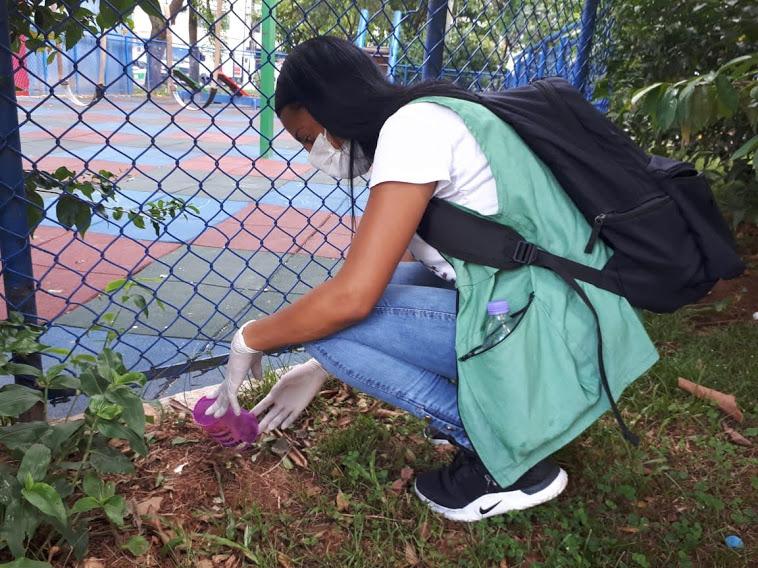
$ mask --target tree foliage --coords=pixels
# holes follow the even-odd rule
[[[730,214],[734,227],[743,220],[758,222],[758,184],[755,167],[755,137],[758,125],[758,56],[755,52],[758,35],[758,4],[749,0],[627,0],[615,4],[614,51],[608,66],[608,84],[611,90],[610,116],[630,133],[648,151],[690,161],[706,172],[721,203]]]

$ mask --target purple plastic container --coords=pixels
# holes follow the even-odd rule
[[[206,397],[202,397],[196,404],[193,410],[193,416],[196,422],[204,428],[212,438],[224,447],[235,447],[242,444],[250,445],[257,439],[259,428],[256,416],[251,412],[243,409],[239,416],[235,415],[230,407],[224,416],[217,418],[204,414],[211,405],[215,399]]]

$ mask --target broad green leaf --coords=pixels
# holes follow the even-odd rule
[[[56,205],[56,216],[59,223],[66,228],[71,229],[75,224],[78,210],[80,203],[78,199],[67,193],[64,193],[59,195],[58,201]]]
[[[108,382],[98,374],[95,368],[84,368],[81,372],[79,377],[81,382],[81,388],[82,392],[90,396],[92,396],[105,393],[108,387]]]
[[[17,480],[23,484],[29,474],[34,481],[42,481],[45,477],[51,461],[51,452],[49,448],[41,444],[34,444],[25,452],[17,474]]]
[[[67,373],[62,373],[52,378],[49,384],[49,388],[54,389],[62,389],[66,388],[80,390],[81,388],[81,380]]]
[[[103,291],[106,293],[110,293],[114,291],[118,290],[124,286],[126,282],[126,278],[119,278],[108,283],[105,287]]]
[[[132,450],[143,456],[147,454],[147,447],[143,438],[119,423],[111,421],[98,421],[97,428],[100,433],[109,438],[115,438],[127,440]]]
[[[746,68],[758,61],[758,53],[749,54],[737,57],[727,62],[720,67],[717,72],[719,74],[731,68],[735,68],[739,69]]]
[[[121,386],[131,385],[144,386],[146,381],[146,377],[144,373],[135,371],[130,371],[122,374],[113,382],[117,385],[123,385]]]
[[[47,562],[28,559],[29,558],[20,558],[11,562],[0,564],[0,568],[53,568],[52,565]]]
[[[20,496],[20,489],[21,487],[17,479],[13,477],[10,473],[0,471],[0,506],[8,506],[14,499],[18,499]]]
[[[81,39],[83,35],[84,29],[80,26],[68,26],[65,33],[65,41],[66,51],[71,50]]]
[[[110,383],[112,383],[115,376],[120,374],[126,371],[121,355],[111,349],[107,348],[101,351],[97,357],[97,369],[100,375]]]
[[[70,170],[64,166],[61,166],[55,170],[52,175],[55,179],[59,181],[63,181],[69,179],[74,176],[74,172]]]
[[[145,416],[142,400],[127,387],[113,388],[105,395],[108,400],[119,405],[122,409],[121,417],[130,429],[140,436],[144,436],[145,422]]]
[[[32,535],[39,523],[38,512],[24,500],[19,498],[11,500],[5,509],[4,522],[2,529],[2,535],[11,553],[16,557],[22,557],[26,551],[25,542],[26,538]]]
[[[89,205],[79,202],[79,206],[78,206],[75,214],[74,223],[78,232],[83,237],[91,224],[93,212]]]
[[[145,300],[144,296],[140,295],[133,295],[132,299],[137,307],[139,308],[140,312],[144,312],[145,316],[149,318],[149,313],[146,300]]]
[[[641,89],[634,93],[631,99],[632,105],[636,105],[642,98],[648,96],[663,85],[666,84],[662,82],[658,82],[647,86]]]
[[[62,446],[74,436],[81,431],[84,424],[84,420],[76,420],[52,425],[46,433],[39,440],[48,447],[55,455],[59,452]]]
[[[45,422],[20,422],[9,426],[0,428],[0,443],[11,450],[20,450],[24,451],[33,444],[38,442],[41,438],[51,427]]]
[[[725,75],[719,74],[715,80],[718,108],[721,115],[726,118],[732,117],[739,107],[739,94],[730,81]]]
[[[29,409],[35,404],[43,401],[43,392],[22,385],[14,384],[9,384],[0,388],[0,416],[16,417]]]
[[[104,501],[105,486],[104,482],[95,474],[90,472],[84,478],[82,486],[86,495],[94,498],[99,502]]]
[[[37,189],[27,189],[26,194],[26,199],[30,202],[27,206],[27,218],[31,232],[33,231],[45,217],[45,211],[44,200],[36,190]]]
[[[91,464],[100,474],[117,473],[123,474],[126,473],[131,473],[135,470],[132,462],[124,455],[114,448],[106,447],[105,448],[93,450],[90,459]]]
[[[42,373],[38,368],[31,365],[10,362],[5,365],[5,370],[8,374],[24,376],[39,377]]]
[[[87,512],[100,507],[100,502],[93,497],[88,496],[78,499],[71,509],[71,513],[82,513]]]
[[[118,494],[109,498],[103,505],[103,509],[109,520],[119,527],[123,526],[123,519],[126,508],[126,504],[124,498]]]
[[[73,485],[69,482],[67,478],[63,477],[59,477],[49,481],[50,485],[55,489],[64,501],[71,496],[74,490]],[[61,468],[67,462],[61,462]]]
[[[89,412],[102,419],[107,420],[112,420],[121,415],[122,409],[119,405],[111,403],[106,400],[105,395],[98,394],[91,397],[88,407]]]
[[[683,89],[679,93],[677,107],[677,122],[681,131],[684,143],[689,143],[691,135],[693,131],[692,117],[693,101],[693,95],[695,88],[695,81],[689,81]]]
[[[51,485],[41,482],[34,482],[30,488],[22,487],[22,494],[26,500],[43,513],[52,517],[58,521],[63,525],[67,525],[67,516],[65,507],[60,496]]]
[[[744,144],[731,156],[731,160],[738,160],[746,156],[756,149],[758,149],[758,134]]]
[[[126,543],[121,546],[121,548],[129,551],[133,556],[137,557],[141,556],[146,553],[150,546],[147,540],[143,536],[139,535],[135,535],[130,538]]]
[[[677,102],[676,91],[672,88],[668,88],[663,93],[658,102],[658,108],[656,113],[657,117],[657,121],[656,121],[658,128],[661,132],[665,132],[673,125],[676,118]]]

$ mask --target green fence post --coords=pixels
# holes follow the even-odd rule
[[[275,44],[276,29],[275,24],[275,6],[272,0],[262,0],[261,17],[261,40],[262,48],[260,52],[260,61],[259,65],[260,75],[260,158],[269,157],[272,146],[274,117],[274,103],[273,99],[275,86],[274,74],[276,61]]]

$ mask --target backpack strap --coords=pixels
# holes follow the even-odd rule
[[[482,265],[509,270],[526,265],[533,265],[546,268],[576,280],[580,280],[622,296],[624,292],[617,278],[601,270],[552,254],[527,241],[514,229],[468,212],[438,198],[432,198],[429,203],[417,229],[418,235],[431,246],[456,258]]]
[[[595,321],[597,336],[598,365],[601,384],[609,401],[611,409],[625,439],[635,446],[639,444],[639,438],[628,429],[612,396],[605,371],[601,330],[598,315],[591,301],[576,280],[581,280],[623,296],[618,281],[605,275],[602,271],[552,254],[523,239],[519,233],[511,228],[467,212],[441,199],[431,198],[417,230],[418,235],[432,247],[461,260],[505,270],[511,270],[527,265],[535,265],[551,270],[563,279],[579,296],[591,312]]]

